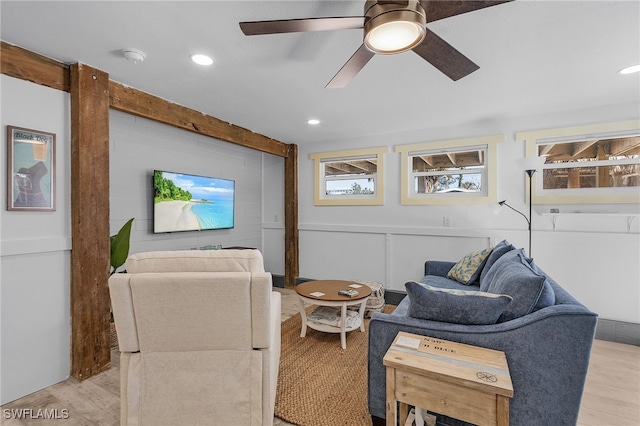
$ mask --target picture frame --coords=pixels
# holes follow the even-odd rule
[[[7,129],[7,210],[20,211],[56,211],[56,135],[52,133],[9,125]]]

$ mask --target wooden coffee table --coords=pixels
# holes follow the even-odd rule
[[[303,283],[296,286],[295,290],[298,296],[299,307],[302,319],[302,324],[301,337],[305,337],[307,326],[313,329],[324,332],[333,333],[340,333],[341,337],[341,347],[346,350],[346,333],[359,328],[361,332],[365,332],[364,323],[364,317],[367,300],[371,294],[371,290],[368,286],[355,283],[351,281],[335,280],[318,280]],[[341,319],[338,325],[332,325],[324,324],[314,321],[308,319],[305,308],[305,303],[319,306],[340,307]],[[347,306],[360,305],[358,313],[358,319],[355,324],[352,324],[348,327],[346,323],[347,313]],[[347,289],[356,290],[359,295],[352,297],[339,295],[338,291]]]

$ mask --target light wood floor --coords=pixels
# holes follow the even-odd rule
[[[52,386],[7,404],[1,407],[0,422],[3,426],[45,426],[58,424],[66,426],[115,426],[119,424],[119,354],[115,349],[112,353],[112,369],[85,381],[80,382],[70,379]],[[579,418],[578,426],[640,426],[640,347],[596,340],[593,347],[588,375]],[[7,418],[5,409],[32,409],[35,414],[38,409],[57,410],[61,416],[63,410],[68,410],[69,418],[60,420],[24,419]],[[282,293],[282,321],[298,312],[296,296],[292,290],[276,289]],[[278,419],[274,419],[274,426],[287,426],[290,424]]]

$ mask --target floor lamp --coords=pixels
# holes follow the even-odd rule
[[[506,203],[506,199],[497,203],[501,206],[507,206],[507,207],[523,216],[527,222],[528,226],[528,237],[529,247],[528,256],[532,257],[531,240],[532,228],[531,224],[532,216],[532,187],[533,183],[532,180],[533,176],[537,170],[544,162],[544,157],[528,157],[521,160],[520,163],[524,166],[525,170],[524,170],[529,179],[529,192],[528,196],[529,212],[529,216],[527,216],[518,210]]]

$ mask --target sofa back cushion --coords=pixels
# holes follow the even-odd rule
[[[443,289],[412,281],[405,283],[409,299],[408,315],[414,318],[444,322],[462,324],[480,325],[496,323],[512,300],[511,296],[472,291]]]
[[[510,251],[516,248],[506,240],[503,240],[495,246],[491,252],[488,256],[485,262],[479,277],[480,287],[481,291],[486,291],[489,283],[486,279],[486,276],[489,271],[494,263],[505,254]]]
[[[488,270],[484,269],[484,275],[481,280],[480,285],[480,291],[489,291],[489,287],[493,280],[497,272],[499,272],[502,267],[510,262],[514,261],[520,254],[524,255],[523,249],[513,249],[509,251],[504,253],[500,258],[495,260],[495,261]]]
[[[486,279],[490,281],[486,291],[490,293],[501,294],[506,294],[512,297],[512,301],[501,316],[499,322],[507,321],[521,317],[542,308],[553,305],[555,301],[553,290],[546,276],[533,270],[529,263],[529,259],[524,254],[523,250],[519,249],[504,255],[493,265]]]

